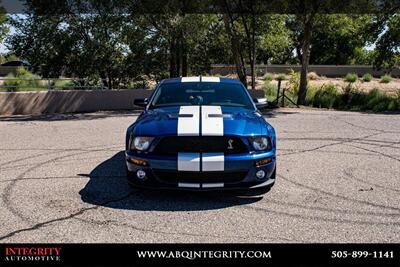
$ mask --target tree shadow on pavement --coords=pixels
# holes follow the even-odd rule
[[[206,192],[176,191],[141,189],[131,189],[126,181],[125,170],[125,160],[124,151],[122,151],[101,163],[92,170],[90,174],[78,174],[81,176],[86,176],[90,178],[88,182],[85,186],[79,193],[83,201],[90,204],[108,207],[110,208],[131,210],[152,211],[186,211],[209,210],[220,209],[233,206],[244,205],[254,203],[262,199],[262,196],[244,196],[230,191],[224,192],[216,191]]]
[[[281,109],[277,108],[275,109],[268,109],[262,110],[260,111],[263,116],[267,118],[274,118],[279,116],[295,114],[299,113],[301,111],[294,110],[296,111],[279,110]]]

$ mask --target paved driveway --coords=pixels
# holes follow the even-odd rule
[[[126,127],[135,120],[137,114],[121,112],[104,112],[85,114],[46,116],[0,117],[0,242],[398,242],[400,238],[400,115],[368,114],[364,113],[286,109],[280,109],[266,115],[278,134],[278,161],[277,184],[267,195],[249,197],[230,194],[211,193],[197,194],[182,192],[132,191],[125,182],[123,167],[124,136]]]

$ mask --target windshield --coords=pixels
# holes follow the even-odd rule
[[[252,101],[245,90],[247,90],[240,84],[207,82],[184,82],[182,83],[161,84],[156,91],[151,103],[150,108],[170,106],[195,105],[208,105],[231,106],[241,107],[249,109],[254,109]]]

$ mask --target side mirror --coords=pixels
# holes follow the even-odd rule
[[[134,105],[138,106],[143,107],[143,108],[147,106],[148,102],[148,99],[146,98],[136,98],[138,99],[134,99]]]
[[[254,101],[257,108],[258,109],[260,110],[265,109],[268,107],[268,102],[266,98],[254,98],[253,101]]]

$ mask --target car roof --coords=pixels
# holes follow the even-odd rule
[[[181,77],[175,78],[165,79],[160,82],[160,84],[170,84],[188,82],[215,82],[222,83],[241,84],[240,80],[236,79],[226,78],[222,77],[202,76],[195,76],[191,77]]]

